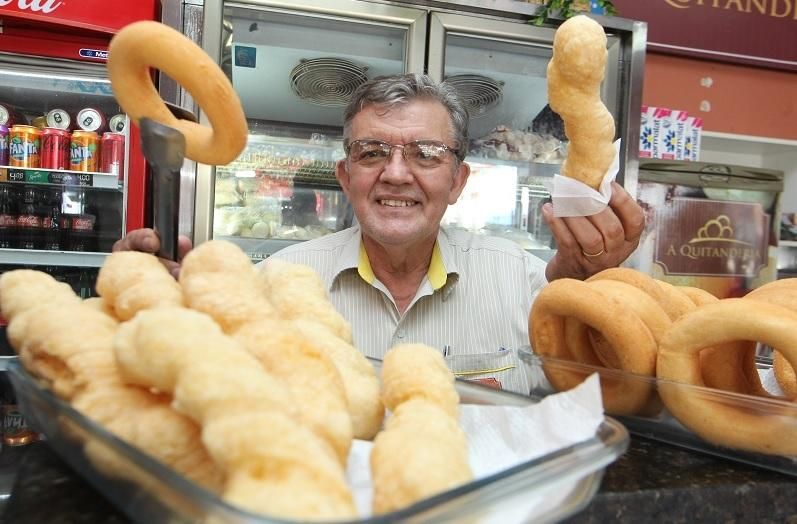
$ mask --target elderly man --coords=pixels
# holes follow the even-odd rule
[[[454,372],[514,390],[524,389],[526,380],[510,350],[528,343],[527,319],[534,296],[547,281],[564,277],[583,278],[624,261],[635,249],[645,221],[641,209],[619,185],[614,185],[612,198],[607,209],[591,217],[555,218],[549,203],[542,211],[557,241],[558,251],[547,265],[511,241],[443,228],[440,224],[447,207],[457,201],[471,172],[466,162],[468,114],[453,88],[420,74],[375,78],[360,87],[345,110],[344,141],[346,157],[337,163],[336,176],[353,209],[359,224],[340,232],[285,248],[272,256],[313,267],[326,283],[332,303],[352,324],[355,345],[367,355],[379,358],[396,342],[422,342],[442,350]],[[151,230],[138,230],[117,243],[115,249],[157,250],[157,238]]]

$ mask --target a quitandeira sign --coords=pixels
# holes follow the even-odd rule
[[[620,17],[648,22],[648,47],[653,50],[733,62],[797,71],[797,0],[613,0]]]
[[[665,274],[672,275],[757,277],[762,267],[767,266],[770,229],[770,219],[759,203],[734,202],[687,198],[674,198],[656,212],[656,240],[655,261],[663,267]]]

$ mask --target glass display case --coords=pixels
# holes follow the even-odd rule
[[[204,40],[206,52],[217,57],[240,97],[249,125],[249,143],[238,159],[223,167],[198,166],[195,241],[221,237],[237,243],[254,259],[263,258],[289,243],[313,238],[350,226],[353,214],[335,178],[335,162],[344,156],[342,142],[343,109],[352,92],[369,77],[422,70],[427,17],[425,11],[388,5],[369,5],[355,1],[268,2],[205,4]]]
[[[343,157],[342,140],[343,106],[359,84],[377,75],[406,72],[426,72],[436,79],[453,84],[465,100],[471,113],[469,156],[472,173],[459,202],[448,209],[443,224],[509,238],[542,257],[549,258],[556,246],[539,210],[549,197],[548,184],[568,152],[561,119],[547,107],[547,73],[557,21],[545,27],[528,24],[533,7],[515,2],[451,2],[334,0],[252,0],[204,4],[203,42],[205,50],[222,64],[240,97],[250,126],[249,144],[240,159],[224,167],[198,166],[194,242],[221,237],[235,241],[253,258],[263,258],[289,243],[311,238],[349,226],[353,215],[334,178],[335,161]],[[607,32],[609,56],[602,93],[603,101],[615,119],[618,139],[622,137],[620,182],[633,192],[636,181],[641,85],[646,33],[644,22],[598,17]]]
[[[0,54],[0,139],[6,146],[0,157],[0,245],[1,271],[16,264],[53,267],[99,267],[115,241],[122,237],[125,226],[128,121],[114,98],[103,66],[88,63]]]

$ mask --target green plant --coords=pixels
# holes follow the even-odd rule
[[[566,19],[579,13],[575,6],[578,0],[546,0],[535,15],[530,22],[535,25],[541,25],[549,18],[555,16]],[[617,12],[611,0],[593,0],[595,5],[604,9],[606,15],[616,15]]]

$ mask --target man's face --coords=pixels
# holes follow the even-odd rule
[[[410,246],[415,243],[436,237],[440,222],[448,205],[457,202],[469,174],[469,166],[463,162],[458,163],[453,152],[446,153],[442,164],[432,167],[420,167],[406,161],[400,148],[394,148],[383,165],[369,166],[360,164],[350,157],[337,163],[337,177],[353,208],[364,234],[385,247]],[[360,140],[378,140],[394,146],[420,140],[434,140],[453,148],[459,145],[452,141],[450,119],[446,108],[438,102],[429,100],[417,100],[388,110],[380,106],[369,106],[351,120],[349,142]]]

